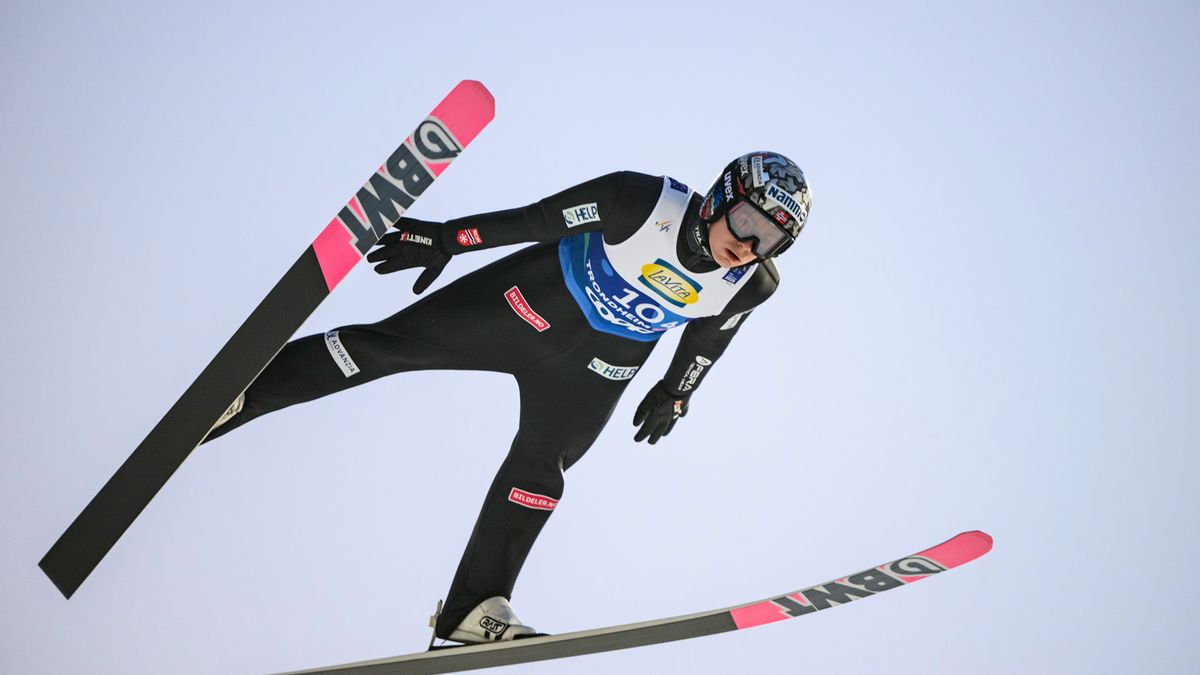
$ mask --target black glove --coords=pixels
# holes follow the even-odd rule
[[[670,433],[678,419],[687,414],[689,394],[682,395],[672,392],[660,380],[647,394],[637,408],[633,422],[635,426],[642,425],[634,437],[635,442],[639,442],[649,437],[649,443],[654,444],[662,437]]]
[[[452,255],[445,250],[442,233],[442,224],[402,217],[394,226],[394,230],[381,237],[376,248],[366,256],[369,263],[380,263],[373,268],[379,275],[417,267],[425,267],[419,276],[413,286],[413,292],[417,294],[423,293],[445,267]]]

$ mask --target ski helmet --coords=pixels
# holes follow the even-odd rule
[[[741,241],[752,241],[754,253],[761,259],[773,257],[787,249],[794,241],[806,222],[811,202],[811,196],[805,177],[799,166],[785,156],[773,152],[759,151],[741,156],[727,166],[705,196],[701,205],[700,218],[709,225],[725,215],[732,235]]]

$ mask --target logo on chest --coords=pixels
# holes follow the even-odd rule
[[[697,303],[702,286],[667,262],[660,258],[653,263],[643,265],[638,280],[644,285],[673,306],[682,308]]]

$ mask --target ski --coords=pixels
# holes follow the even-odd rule
[[[486,668],[632,648],[750,628],[808,614],[909,584],[972,561],[991,550],[992,538],[982,531],[969,531],[921,552],[819,585],[755,602],[724,609],[640,623],[490,644],[445,648],[403,656],[288,673],[283,675],[337,674],[351,675],[423,675]]]
[[[462,80],[347,202],[262,301],[186,391],[59,538],[38,564],[65,597],[69,599],[192,451],[200,444],[229,404],[245,390],[339,282],[494,117],[494,97],[479,81]]]

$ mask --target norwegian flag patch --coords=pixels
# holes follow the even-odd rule
[[[477,228],[466,228],[458,231],[456,237],[458,244],[463,247],[469,247],[481,244],[483,240]]]

